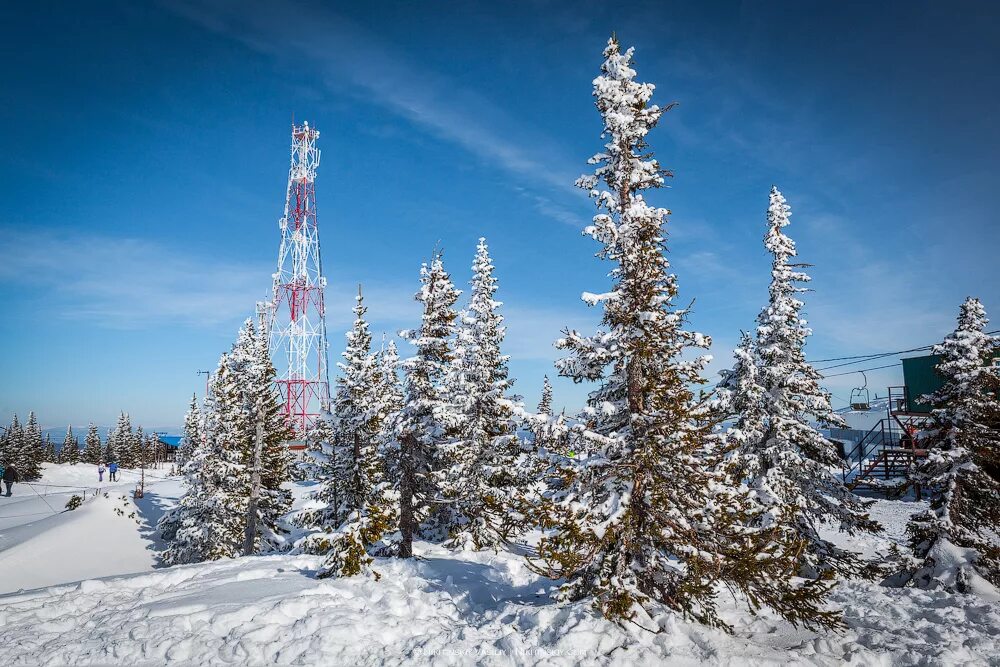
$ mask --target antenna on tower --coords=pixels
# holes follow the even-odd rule
[[[315,183],[320,156],[316,143],[320,133],[306,121],[296,126],[293,116],[289,174],[284,212],[279,221],[281,236],[277,267],[273,280],[271,301],[260,304],[259,311],[268,329],[271,355],[278,374],[276,380],[286,421],[295,431],[298,439],[303,439],[329,404],[329,387],[324,296],[326,281],[322,271],[316,210]]]

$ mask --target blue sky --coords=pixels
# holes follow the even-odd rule
[[[951,328],[961,299],[978,294],[1000,326],[1000,238],[992,203],[1000,151],[1000,11],[989,3],[748,2],[534,3],[67,3],[6,3],[0,28],[4,98],[0,111],[0,285],[0,420],[35,409],[44,425],[110,423],[121,409],[146,426],[177,426],[191,393],[204,385],[196,371],[213,367],[243,319],[271,285],[286,178],[290,120],[307,119],[320,130],[323,155],[317,187],[333,360],[340,351],[355,285],[364,282],[374,329],[392,332],[417,322],[417,271],[437,243],[458,283],[466,283],[477,237],[487,236],[497,265],[509,328],[508,347],[519,392],[532,404],[557,352],[550,345],[564,326],[589,328],[599,314],[579,302],[580,291],[605,291],[607,267],[591,257],[597,246],[579,232],[594,210],[572,184],[602,143],[590,90],[610,31],[635,48],[639,78],[657,84],[656,102],[678,102],[649,141],[676,177],[652,200],[671,209],[670,246],[684,301],[694,299],[693,327],[714,337],[715,373],[765,300],[769,263],[761,245],[769,186],[777,183],[793,207],[792,235],[814,278],[805,311],[815,331],[807,352],[814,359],[909,348],[938,340]],[[587,388],[557,381],[556,402],[571,408],[581,403]],[[831,378],[829,385],[841,406],[860,376]],[[868,374],[876,390],[901,379],[892,369]]]

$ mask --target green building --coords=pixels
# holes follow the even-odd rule
[[[933,393],[942,386],[943,380],[935,369],[940,360],[940,355],[927,355],[902,359],[904,381],[905,385],[903,395],[894,394],[890,387],[890,394],[894,400],[893,409],[898,412],[926,414],[931,410],[930,405],[920,400],[922,396]],[[994,355],[994,364],[1000,359],[1000,352]]]

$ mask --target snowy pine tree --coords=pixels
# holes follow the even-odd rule
[[[85,444],[82,456],[83,462],[95,465],[99,464],[102,460],[103,453],[101,440],[96,425],[90,422],[85,440]]]
[[[202,417],[200,409],[198,405],[196,394],[193,394],[187,413],[185,414],[182,439],[176,455],[176,465],[183,467],[202,438]]]
[[[440,513],[442,526],[450,536],[450,545],[473,549],[498,548],[518,527],[511,524],[513,504],[524,494],[528,482],[519,472],[517,464],[521,451],[508,392],[511,386],[507,365],[509,357],[500,352],[506,330],[499,309],[502,304],[494,299],[498,285],[485,239],[480,238],[472,268],[473,273],[468,308],[461,313],[457,329],[454,354],[445,379],[445,389],[451,409],[446,413],[457,421],[445,425],[452,436],[440,449],[442,469],[436,474],[444,503]]]
[[[396,421],[398,480],[400,541],[398,555],[403,558],[413,557],[412,541],[430,512],[440,508],[440,494],[435,473],[439,466],[439,446],[447,437],[447,425],[458,421],[446,399],[441,382],[452,358],[451,341],[457,314],[453,307],[459,295],[444,267],[441,255],[437,253],[429,266],[425,264],[421,269],[422,287],[415,297],[423,306],[422,322],[418,330],[400,332],[416,349],[416,354],[404,361],[404,404]]]
[[[39,479],[41,475],[41,463],[45,460],[46,452],[40,428],[35,413],[31,411],[24,429],[22,444],[15,463],[21,478],[26,481],[33,481]]]
[[[107,451],[114,454],[116,458],[107,460],[109,464],[113,459],[123,468],[130,468],[135,467],[137,455],[135,436],[133,432],[129,414],[121,412],[117,423],[113,430],[113,437],[109,434]]]
[[[652,626],[663,604],[711,625],[724,625],[715,609],[715,582],[746,593],[751,608],[767,603],[794,621],[819,625],[836,623],[831,615],[817,608],[826,588],[814,585],[796,589],[790,582],[794,560],[762,539],[744,537],[740,512],[736,494],[720,499],[715,475],[704,464],[701,453],[716,446],[707,397],[693,393],[707,358],[685,355],[692,349],[708,347],[708,338],[683,328],[687,312],[672,305],[678,288],[666,257],[664,233],[667,211],[647,205],[642,192],[663,186],[665,173],[648,151],[645,138],[665,110],[649,103],[654,86],[635,82],[631,49],[622,54],[614,37],[607,46],[601,75],[594,82],[594,94],[604,121],[605,150],[590,159],[598,170],[577,182],[596,199],[600,211],[586,232],[603,246],[597,256],[612,262],[613,290],[604,294],[583,294],[588,304],[604,304],[603,329],[590,337],[571,330],[556,345],[571,354],[557,363],[561,374],[578,382],[600,382],[571,431],[576,457],[549,455],[564,484],[549,493],[541,512],[542,527],[547,529],[531,567],[547,576],[564,579],[561,596],[569,600],[590,598],[605,616]]]
[[[16,454],[20,449],[23,436],[22,428],[16,414],[14,414],[9,427],[5,429],[0,437],[0,466],[8,466],[16,463]]]
[[[113,462],[120,463],[120,455],[121,445],[119,442],[117,425],[108,429],[103,452],[103,460],[105,464],[109,464]]]
[[[58,463],[58,454],[54,443],[52,442],[50,434],[46,433],[43,448],[43,462]]]
[[[552,386],[547,375],[543,376],[543,382],[541,396],[537,409],[537,414],[551,416],[552,414],[552,403],[553,399]]]
[[[827,466],[839,462],[835,445],[813,425],[844,426],[842,418],[832,410],[829,393],[820,387],[820,374],[805,360],[804,345],[811,332],[801,314],[804,303],[795,295],[808,291],[796,283],[808,282],[809,276],[800,270],[804,265],[791,262],[797,254],[794,242],[782,230],[790,221],[791,210],[776,186],[771,189],[764,245],[773,257],[768,304],[759,315],[755,351],[758,366],[755,373],[746,349],[737,352],[737,366],[728,378],[735,384],[737,405],[742,409],[737,426],[740,432],[734,457],[743,473],[743,479],[765,511],[760,520],[766,525],[779,525],[790,540],[796,537],[807,542],[800,567],[803,576],[815,578],[835,572],[846,576],[864,574],[864,563],[854,554],[821,537],[817,525],[827,522],[850,534],[879,531],[881,527],[866,514],[869,504],[853,494]]]
[[[281,415],[281,407],[273,386],[275,371],[270,359],[266,334],[249,319],[240,332],[231,352],[222,356],[204,410],[204,437],[182,469],[188,488],[176,508],[164,516],[158,527],[169,546],[162,557],[168,565],[242,556],[254,464],[255,440],[258,420],[263,426],[259,494],[255,518],[256,536],[253,546],[255,552],[279,548],[286,542],[279,520],[291,507],[291,494],[280,485],[287,479],[289,462],[285,443],[293,436]]]
[[[932,350],[941,357],[936,370],[943,379],[942,387],[928,398],[932,408],[933,426],[923,441],[930,449],[928,457],[917,469],[917,479],[932,492],[930,509],[912,517],[908,530],[915,555],[924,562],[912,579],[912,584],[926,588],[942,587],[964,593],[982,589],[975,580],[980,576],[1000,588],[1000,424],[1000,368],[993,363],[1000,350],[1000,339],[986,334],[987,316],[980,300],[970,297],[961,306],[956,329]]]
[[[380,449],[381,415],[378,407],[380,384],[380,369],[375,355],[371,353],[371,337],[365,315],[362,292],[359,286],[353,329],[346,334],[347,342],[333,403],[333,421],[324,427],[326,432],[320,440],[322,447],[317,453],[320,461],[320,488],[313,497],[321,504],[302,513],[301,523],[318,531],[304,541],[306,551],[329,555],[320,576],[348,576],[367,571],[372,560],[369,550],[392,526],[393,507],[387,495],[388,491]]]
[[[212,390],[206,398],[204,427],[206,437],[197,443],[181,470],[187,487],[176,507],[165,513],[158,524],[158,529],[167,546],[161,557],[165,564],[174,565],[213,560],[238,555],[238,549],[232,542],[231,535],[239,530],[240,525],[225,502],[225,486],[231,469],[225,450],[224,428],[219,419],[218,397],[228,385],[228,354],[223,354],[216,373],[212,378]]]
[[[77,464],[80,460],[79,443],[75,437],[72,430],[71,424],[67,429],[59,454],[59,463]]]

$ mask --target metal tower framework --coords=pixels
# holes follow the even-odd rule
[[[283,403],[285,419],[302,439],[329,404],[328,349],[325,318],[324,291],[326,284],[322,269],[316,211],[315,180],[321,152],[315,146],[320,133],[305,122],[300,126],[292,125],[291,157],[284,213],[279,222],[281,233],[277,272],[273,274],[272,300],[264,305],[266,320],[269,326],[271,356],[277,370],[277,386]]]

